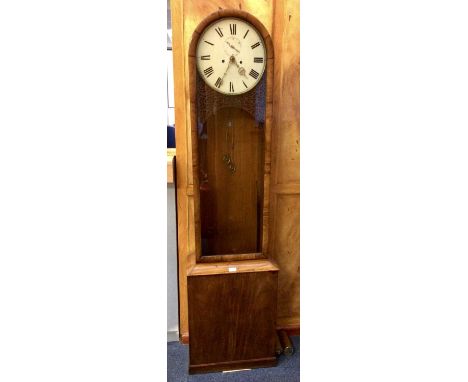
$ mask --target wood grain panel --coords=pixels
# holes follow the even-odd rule
[[[275,72],[275,85],[274,108],[275,130],[274,134],[276,163],[275,167],[274,182],[279,183],[299,182],[299,141],[300,87],[299,83],[300,71],[299,0],[287,0],[274,3],[278,6],[275,11],[275,25],[273,37],[274,48],[276,53]]]
[[[299,195],[300,191],[300,184],[298,183],[284,183],[280,184],[277,184],[272,187],[272,192],[276,194],[294,194]]]
[[[270,256],[276,260],[280,269],[279,273],[278,314],[278,326],[284,328],[298,330],[300,319],[300,304],[299,295],[300,273],[299,267],[300,261],[299,253],[300,163],[299,135],[300,119],[299,94],[300,62],[300,35],[299,0],[275,1],[273,40],[275,56],[273,104],[273,114],[274,126],[272,134],[272,175],[270,189]]]
[[[273,249],[273,255],[279,268],[278,311],[278,319],[291,318],[298,318],[300,315],[300,300],[299,287],[300,283],[299,240],[299,196],[294,195],[276,195],[275,200],[276,222]]]
[[[195,372],[201,369],[209,367],[209,371],[231,369],[235,363],[242,364],[250,362],[252,366],[272,366],[275,360],[277,272],[273,271],[261,272],[199,276],[188,276],[190,335],[190,372]],[[207,307],[216,307],[208,310]]]
[[[187,270],[196,262],[196,239],[194,219],[195,213],[195,196],[188,196],[188,214],[189,224],[187,233],[188,237],[187,236],[188,243],[187,250],[188,248],[187,257]]]
[[[187,179],[188,158],[186,136],[186,122],[187,114],[185,102],[185,78],[183,74],[186,61],[183,36],[184,1],[171,1],[172,33],[173,61],[174,82],[175,112],[175,130],[177,146],[176,169],[177,177],[176,181],[177,193],[177,222],[178,252],[179,266],[178,270],[179,278],[179,331],[182,336],[188,336],[187,281],[187,266],[189,219],[187,189],[188,184]]]

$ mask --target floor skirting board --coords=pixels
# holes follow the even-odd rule
[[[277,328],[278,332],[279,330],[283,330],[290,336],[299,336],[300,334],[300,325],[296,324],[289,324],[287,325],[278,325]]]

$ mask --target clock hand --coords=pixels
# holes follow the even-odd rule
[[[226,70],[223,75],[221,79],[221,85],[223,82],[224,78],[226,75],[229,69],[230,65],[232,61],[233,56],[231,56],[231,58],[228,63]]]
[[[238,53],[240,53],[240,51],[232,45],[227,41],[226,40],[226,45],[227,43],[229,47],[233,49]]]
[[[237,67],[238,69],[239,74],[245,76],[247,78],[246,74],[245,73],[245,69],[243,67],[239,66],[234,56],[232,56],[232,60]]]

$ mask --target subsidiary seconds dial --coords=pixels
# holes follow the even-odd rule
[[[265,70],[266,60],[265,43],[259,32],[249,23],[241,19],[231,17],[227,17],[218,20],[209,25],[202,33],[198,41],[196,53],[197,67],[200,75],[211,88],[226,95],[236,95],[244,93],[255,87],[260,80]]]

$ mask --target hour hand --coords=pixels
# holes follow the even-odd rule
[[[241,67],[237,62],[234,56],[231,57],[232,62],[236,65],[238,69],[238,73],[243,76],[246,76],[245,72],[245,68]]]

